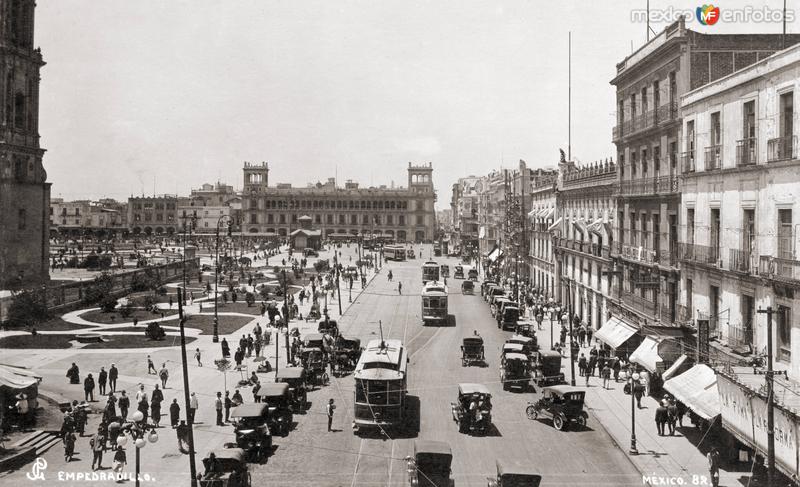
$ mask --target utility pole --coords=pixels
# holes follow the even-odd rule
[[[188,414],[190,410],[190,396],[189,389],[188,368],[186,350],[186,343],[184,330],[185,318],[183,310],[183,301],[185,298],[185,290],[182,288],[178,288],[178,305],[181,343],[181,355],[182,363],[185,409],[189,420]],[[187,420],[188,428],[189,458],[191,481],[191,487],[197,487],[194,441],[193,434],[193,423]]]
[[[571,375],[571,386],[576,386],[575,375],[575,362],[572,354],[574,337],[573,332],[573,319],[572,298],[572,294],[570,282],[568,279],[565,279],[565,283],[567,287],[568,315],[569,328],[570,342],[570,349],[569,351]]]
[[[766,374],[767,394],[767,430],[768,446],[767,450],[768,478],[767,485],[773,485],[773,480],[775,477],[775,449],[774,426],[774,385],[773,356],[772,345],[773,347],[772,332],[772,315],[778,312],[768,305],[767,309],[758,309],[757,313],[767,315],[767,370]]]

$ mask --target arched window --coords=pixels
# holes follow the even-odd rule
[[[26,97],[24,93],[18,91],[14,98],[14,124],[15,128],[19,129],[23,129],[25,125],[26,113]]]

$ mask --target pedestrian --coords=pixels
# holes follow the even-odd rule
[[[108,373],[102,366],[98,376],[98,389],[100,395],[106,395],[106,385],[108,377]]]
[[[173,298],[170,294],[169,299],[169,308],[172,309],[174,301],[173,302]]]
[[[684,403],[680,401],[677,401],[676,406],[676,419],[679,427],[683,428],[683,418],[687,411],[687,409]]]
[[[241,348],[237,348],[237,349],[234,355],[234,359],[237,367],[241,366],[244,354]]]
[[[158,384],[155,384],[154,390],[151,396],[151,404],[150,406],[152,419],[154,424],[157,428],[160,427],[161,409],[161,403],[164,399],[163,392],[159,388]]]
[[[126,395],[126,391],[122,389],[120,398],[118,404],[120,411],[120,415],[124,423],[127,418],[128,411],[130,406],[130,398]]]
[[[593,331],[591,326],[587,326],[586,333],[587,341],[587,345],[590,346],[591,346],[591,342],[593,335]]]
[[[109,386],[112,393],[116,392],[116,385],[118,377],[119,372],[114,363],[112,363],[108,373]]]
[[[609,367],[609,365],[607,361],[603,363],[605,364],[601,370],[601,374],[603,381],[603,387],[604,389],[608,389],[608,385],[610,380],[611,374],[611,367]]]
[[[150,355],[147,355],[148,374],[157,374],[157,372],[154,366],[154,364]]]
[[[261,401],[261,397],[259,393],[259,392],[261,388],[260,381],[256,380],[252,388],[252,393],[254,398],[254,402],[256,403],[260,403]]]
[[[232,406],[232,401],[229,394],[229,391],[225,391],[224,404],[225,415],[224,419],[225,423],[228,423],[229,421],[230,410]]]
[[[216,423],[217,426],[224,426],[223,420],[223,412],[224,404],[221,392],[217,392],[215,401]]]
[[[93,453],[92,470],[102,469],[102,458],[105,447],[106,438],[103,434],[103,428],[99,426],[97,432],[90,440],[90,446]]]
[[[116,405],[117,401],[113,394],[109,393],[107,398],[107,402],[105,407],[105,411],[107,411],[107,415],[109,419],[109,422],[113,420],[116,416]]]
[[[650,374],[645,370],[640,371],[640,382],[643,387],[643,392],[644,396],[650,396]]]
[[[399,295],[402,295],[402,282],[398,282],[398,291]]]
[[[330,398],[328,403],[326,406],[326,412],[328,420],[327,429],[328,432],[332,431],[332,423],[334,412],[336,408],[333,398]]]
[[[585,342],[586,332],[585,328],[582,325],[578,330],[577,335],[579,343],[581,347],[585,346]]]
[[[118,480],[117,481],[118,483],[122,481],[123,475],[123,470],[125,465],[127,464],[126,453],[124,449],[121,445],[117,445],[112,465],[112,468],[116,475]]]
[[[177,398],[174,398],[172,403],[171,403],[169,408],[170,418],[170,422],[173,429],[177,427],[179,421],[180,413],[180,406],[178,402]]]
[[[243,398],[241,394],[238,389],[236,389],[232,397],[232,403],[234,407],[236,407],[242,404],[243,404]]]
[[[717,487],[719,484],[719,482],[720,453],[717,447],[713,446],[707,454],[707,458],[709,466],[709,470],[711,481],[713,487]]]
[[[615,383],[619,381],[619,376],[621,368],[621,364],[619,359],[615,359],[617,360],[613,360],[613,364],[612,367]]]
[[[261,354],[261,350],[262,346],[260,336],[259,336],[254,340],[255,356],[260,358]]]
[[[95,382],[93,377],[90,372],[86,378],[85,377],[84,384],[85,400],[89,402],[94,402],[93,392],[95,388]]]
[[[230,350],[229,345],[226,339],[224,337],[221,342],[221,346],[222,354],[223,358],[228,358],[230,355]]]
[[[668,420],[668,412],[665,399],[657,408],[655,414],[655,420],[659,437],[660,436],[664,436],[664,428]]]
[[[80,384],[80,376],[79,369],[76,363],[72,363],[71,367],[67,371],[66,375],[70,380],[70,384]]]
[[[583,352],[582,354],[581,352],[579,360],[578,358],[579,376],[584,376],[586,373],[587,364],[587,360]]]
[[[588,362],[587,375],[589,375],[594,376],[596,365],[597,367],[597,355],[595,354],[590,354],[589,360]]]
[[[194,424],[195,415],[197,410],[199,406],[199,403],[195,392],[191,392],[190,403],[188,418],[189,424]]]
[[[196,350],[194,356],[196,360],[199,367],[201,367],[203,366],[201,360],[201,353],[199,348],[196,348]]]
[[[590,377],[593,375],[589,374],[588,369],[585,375],[585,386],[588,388],[590,385]]]
[[[674,400],[669,402],[667,406],[668,420],[668,427],[670,436],[674,436],[676,427],[678,411],[677,413],[677,407]]]
[[[641,409],[641,401],[644,390],[644,388],[639,382],[633,381],[632,386],[638,409]]]
[[[252,352],[254,347],[254,341],[251,335],[249,334],[248,333],[247,340],[247,345],[246,343],[247,349],[247,355],[246,355],[248,358],[252,356]]]
[[[169,372],[167,368],[165,363],[162,363],[162,367],[159,372],[159,377],[161,380],[162,388],[166,390],[166,386],[169,375]]]

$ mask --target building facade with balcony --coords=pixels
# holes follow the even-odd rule
[[[111,199],[102,199],[98,201],[83,200],[65,201],[61,198],[52,198],[50,202],[50,228],[51,236],[85,236],[108,237],[119,234],[124,234],[128,232],[127,221],[127,204]]]
[[[361,188],[357,182],[347,181],[343,187],[338,186],[334,178],[329,178],[326,183],[319,182],[303,188],[293,187],[289,184],[268,185],[269,168],[267,163],[256,164],[244,163],[244,187],[242,193],[242,229],[245,236],[275,236],[285,238],[300,227],[299,218],[306,215],[311,218],[313,228],[321,231],[323,239],[338,235],[383,235],[401,241],[433,241],[436,232],[435,193],[432,180],[433,164],[418,165],[408,164],[408,186],[397,188],[377,187]]]
[[[612,226],[616,213],[617,166],[613,160],[605,160],[579,167],[567,162],[562,162],[557,195],[558,220],[552,224],[555,235],[553,239],[556,274],[555,279],[555,288],[562,304],[571,304],[573,312],[590,326],[597,329],[606,322],[613,298],[610,272],[614,266],[611,256],[611,248],[614,244]]]
[[[505,206],[506,188],[504,171],[495,170],[480,179],[476,184],[476,189],[479,196],[478,201],[478,216],[479,234],[478,239],[481,261],[485,267],[491,263],[485,261],[493,250],[502,244],[502,233],[505,227]]]
[[[477,185],[480,178],[475,176],[468,176],[458,180],[453,186],[453,192],[451,202],[453,233],[450,246],[457,246],[467,255],[474,254],[478,252],[479,226],[478,222],[479,200]]]
[[[534,290],[548,297],[556,297],[555,287],[556,277],[552,234],[549,229],[557,218],[557,193],[558,169],[538,169],[536,173],[536,180],[531,184],[530,197],[530,210],[527,215],[530,228],[528,235],[528,259],[531,271],[530,279]]]
[[[680,276],[677,256],[681,173],[693,171],[700,151],[690,143],[680,150],[682,126],[679,100],[684,93],[724,77],[771,55],[781,48],[783,38],[779,35],[734,35],[702,34],[686,29],[683,19],[671,25],[617,65],[617,74],[610,83],[616,87],[617,121],[611,136],[617,148],[619,198],[614,231],[616,243],[611,249],[622,279],[621,299],[615,311],[637,326],[649,323],[673,324],[691,321],[691,315],[678,304]],[[720,155],[713,143],[708,146],[708,164],[720,164]],[[693,140],[695,127],[687,124],[684,128],[685,140]],[[785,39],[788,44],[795,44],[800,38],[792,34]]]
[[[756,309],[771,307],[777,312],[773,317],[773,353],[777,363],[786,366],[796,378],[800,375],[800,353],[796,352],[800,337],[800,253],[798,229],[800,225],[800,163],[797,156],[797,116],[795,97],[800,90],[800,45],[795,45],[733,74],[687,93],[682,99],[684,137],[682,150],[700,149],[703,156],[696,160],[693,170],[683,174],[680,230],[682,279],[681,303],[699,319],[709,319],[711,336],[734,351],[764,353],[767,345],[766,316],[757,314]]]
[[[173,235],[179,232],[181,223],[178,212],[179,199],[177,195],[158,195],[150,197],[143,196],[139,197],[130,197],[128,201],[128,226],[132,234],[148,236],[155,235]]]

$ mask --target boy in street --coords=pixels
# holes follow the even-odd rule
[[[334,399],[330,398],[328,403],[326,406],[326,412],[328,420],[327,429],[328,433],[332,431],[332,422],[334,411],[337,408],[334,404]]]

